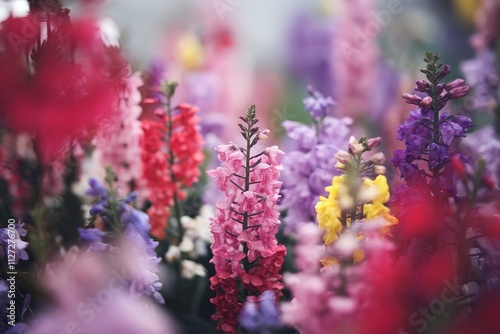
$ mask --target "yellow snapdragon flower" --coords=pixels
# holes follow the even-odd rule
[[[324,189],[329,193],[328,198],[321,196],[319,202],[315,205],[319,226],[320,228],[325,230],[324,240],[325,244],[330,244],[338,238],[338,233],[342,232],[342,224],[340,219],[342,212],[339,203],[339,196],[342,191],[340,189],[345,187],[345,174],[340,176],[335,176],[332,181],[332,185]]]
[[[361,191],[370,192],[373,196],[368,203],[363,206],[363,212],[366,219],[372,219],[382,217],[392,224],[396,224],[398,222],[396,218],[388,213],[391,211],[384,205],[389,201],[390,197],[389,187],[387,181],[386,177],[383,175],[378,175],[374,180],[368,179],[370,178],[365,178],[363,182],[363,187]]]

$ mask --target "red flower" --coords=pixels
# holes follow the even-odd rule
[[[148,211],[152,228],[151,233],[158,238],[164,238],[168,220],[171,212],[171,208],[174,204],[174,199],[181,200],[186,198],[185,187],[191,187],[198,179],[200,173],[198,168],[204,157],[202,150],[202,138],[199,132],[197,113],[198,109],[187,104],[181,104],[176,108],[176,112],[171,121],[171,134],[169,135],[168,117],[161,117],[162,122],[144,120],[142,126],[144,134],[142,145],[143,174],[147,184],[148,194],[147,196],[152,205]],[[167,145],[166,138],[170,138]]]
[[[170,215],[170,208],[173,204],[173,199],[175,191],[172,187],[172,182],[170,176],[168,159],[164,152],[164,144],[163,134],[165,131],[165,124],[163,123],[146,120],[142,123],[143,134],[142,147],[143,175],[147,184],[148,194],[148,198],[152,205],[147,212],[150,218],[150,223],[152,227],[151,232],[154,236],[161,238],[165,237],[165,230],[167,226],[167,221]]]
[[[96,126],[101,118],[114,109],[117,93],[107,73],[109,61],[103,44],[99,37],[96,22],[90,19],[79,20],[72,23],[69,18],[68,11],[61,9],[55,12],[46,12],[22,18],[9,18],[4,24],[0,32],[3,48],[0,57],[0,116],[15,133],[27,133],[34,136],[38,157],[42,164],[48,164],[53,157],[54,153],[72,138],[79,136],[90,127]],[[48,33],[46,39],[41,35],[46,25]]]

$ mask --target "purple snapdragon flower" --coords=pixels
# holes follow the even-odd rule
[[[117,196],[114,190],[108,190],[102,183],[92,178],[89,182],[91,189],[88,193],[93,194],[96,198],[96,203],[89,209],[92,216],[100,215],[106,223],[112,226],[106,226],[106,230],[113,231],[120,230],[122,239],[118,245],[106,245],[102,240],[106,233],[96,228],[79,229],[80,239],[89,244],[89,251],[101,251],[115,249],[125,257],[130,267],[127,271],[126,278],[130,285],[130,290],[133,296],[144,295],[151,296],[161,303],[165,302],[159,291],[162,286],[158,274],[158,264],[161,260],[155,252],[158,242],[153,241],[149,235],[150,230],[149,217],[146,213],[136,209],[128,204],[135,200],[136,194],[132,193],[123,198]],[[112,176],[106,179],[114,179]]]
[[[331,105],[327,102],[309,103],[307,98],[303,103],[312,110],[318,106],[317,110],[309,112],[315,124],[308,125],[293,121],[283,121],[283,126],[289,138],[294,139],[295,149],[288,152],[282,159],[284,169],[281,176],[283,183],[281,191],[282,199],[280,205],[280,210],[287,210],[287,215],[283,220],[286,234],[293,232],[298,224],[315,221],[316,213],[314,207],[320,195],[326,196],[325,186],[331,183],[332,178],[340,173],[336,167],[336,153],[344,147],[351,133],[349,126],[353,123],[350,118],[338,119],[321,110],[321,106]],[[320,97],[328,102],[331,98]],[[314,117],[320,115],[320,118]]]
[[[80,240],[88,244],[88,251],[95,251],[100,252],[108,249],[108,245],[102,242],[102,238],[105,236],[105,232],[102,231],[96,228],[78,228],[79,236],[80,236]]]
[[[308,89],[309,97],[305,98],[303,101],[305,109],[309,112],[311,117],[316,121],[317,121],[329,115],[329,112],[335,104],[332,98],[328,96],[329,97],[324,97],[321,93],[315,90],[310,86]]]
[[[407,119],[398,129],[397,139],[405,142],[406,150],[394,150],[394,156],[391,160],[394,166],[400,168],[401,176],[409,182],[412,182],[430,177],[434,179],[440,177],[446,164],[450,162],[451,156],[450,146],[455,138],[464,137],[466,132],[472,127],[472,120],[466,116],[452,115],[445,113],[439,114],[449,100],[462,98],[469,92],[469,88],[461,78],[448,83],[442,83],[441,80],[449,74],[451,69],[448,65],[438,64],[436,58],[428,55],[426,59],[428,65],[422,72],[427,75],[427,80],[417,80],[415,90],[424,95],[402,94],[405,102],[419,106],[416,110],[412,111]],[[426,172],[418,162],[423,162],[432,175]],[[416,177],[415,172],[422,175]]]
[[[99,197],[103,199],[107,199],[108,198],[108,194],[106,189],[103,184],[96,179],[92,178],[89,179],[89,183],[90,189],[86,190],[86,194],[95,197]]]

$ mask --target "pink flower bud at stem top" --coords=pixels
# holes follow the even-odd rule
[[[451,71],[451,67],[448,65],[444,65],[441,71],[437,74],[436,78],[439,80],[447,76]]]
[[[353,154],[360,154],[364,152],[365,150],[364,146],[357,141],[354,136],[349,137],[349,141],[348,145]]]
[[[350,157],[349,153],[343,150],[339,150],[337,154],[335,156],[337,159],[341,164],[345,164],[348,163]]]
[[[410,104],[419,105],[422,100],[422,98],[416,95],[405,93],[402,95],[402,99],[407,103]]]
[[[264,130],[260,132],[259,132],[258,136],[259,140],[267,141],[269,137],[268,136],[269,132],[270,134],[270,130],[266,129]]]
[[[375,137],[367,140],[367,145],[368,149],[372,149],[379,146],[381,144],[382,140],[382,138],[380,137]]]
[[[449,91],[450,98],[453,99],[459,99],[465,96],[469,93],[470,88],[467,86],[460,86]]]
[[[446,84],[445,89],[449,91],[455,88],[457,88],[464,85],[465,81],[462,79],[456,79]]]
[[[430,96],[426,96],[428,97],[423,98],[420,104],[421,107],[427,108],[431,108],[433,101],[433,100]]]
[[[374,170],[375,174],[380,175],[384,175],[386,172],[386,167],[382,165],[376,165],[375,167],[374,165]]]
[[[429,88],[430,90],[430,84],[426,81],[422,80],[418,80],[416,83],[416,85],[415,90],[421,92],[426,92]]]
[[[386,158],[384,153],[380,152],[379,152],[375,154],[370,158],[370,161],[377,165],[382,164],[385,162]]]

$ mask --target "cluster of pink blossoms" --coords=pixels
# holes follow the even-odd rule
[[[126,78],[126,87],[119,99],[118,110],[119,121],[113,124],[111,128],[96,143],[98,148],[102,153],[102,161],[103,165],[110,165],[113,169],[118,177],[118,185],[122,193],[128,193],[133,190],[131,186],[133,182],[141,179],[142,173],[142,160],[137,158],[141,153],[141,143],[142,131],[140,118],[142,111],[140,104],[142,97],[139,88],[144,84],[139,73],[135,73]]]
[[[300,333],[307,334],[323,333],[327,328],[329,333],[376,334],[400,333],[409,315],[404,306],[402,271],[393,268],[390,253],[394,246],[379,230],[385,223],[382,219],[367,223],[354,222],[350,231],[343,232],[330,250],[326,250],[321,241],[322,232],[316,226],[307,224],[300,227],[298,233],[301,237],[295,249],[295,262],[298,273],[285,273],[284,282],[294,297],[291,302],[284,302],[281,306],[283,323],[300,329]],[[340,265],[330,265],[322,268],[320,260],[333,255],[340,259]],[[352,254],[357,250],[362,250],[365,256],[361,262],[352,264]],[[357,235],[362,231],[364,238],[360,239]]]
[[[279,196],[281,183],[278,179],[282,167],[278,157],[284,153],[275,146],[270,147],[257,154],[251,155],[251,149],[261,139],[266,139],[265,132],[259,132],[256,126],[255,108],[251,106],[246,117],[240,118],[247,124],[239,126],[247,142],[247,149],[231,144],[217,146],[218,158],[224,165],[208,172],[211,177],[215,178],[218,186],[225,195],[225,199],[218,202],[216,218],[212,219],[211,226],[214,242],[212,246],[213,258],[210,262],[215,265],[216,275],[211,278],[211,287],[217,294],[211,301],[216,305],[217,311],[213,318],[219,321],[218,330],[228,333],[235,333],[242,306],[248,296],[257,296],[267,290],[272,290],[280,298],[283,286],[279,272],[282,266],[286,252],[285,245],[278,245],[275,235],[278,231],[279,212],[274,209]]]

